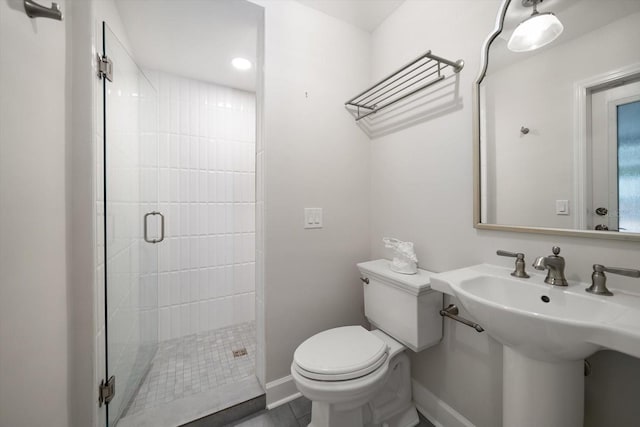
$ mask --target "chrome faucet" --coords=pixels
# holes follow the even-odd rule
[[[537,257],[533,264],[533,267],[538,270],[548,269],[547,275],[544,281],[550,285],[561,286],[569,286],[564,274],[565,264],[565,259],[561,256],[559,256],[560,251],[560,247],[554,246],[552,249],[553,254],[546,257]]]

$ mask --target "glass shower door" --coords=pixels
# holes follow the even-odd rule
[[[158,336],[157,292],[158,247],[163,237],[163,217],[158,211],[157,95],[155,89],[107,25],[103,23],[103,54],[112,64],[112,78],[103,77],[104,127],[104,230],[106,366],[107,378],[115,376],[115,394],[107,406],[108,426],[115,426],[126,411],[129,403],[148,369],[157,348]]]

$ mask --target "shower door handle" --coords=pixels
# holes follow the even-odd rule
[[[163,241],[165,232],[164,217],[160,212],[154,211],[148,213],[144,215],[143,225],[144,231],[144,240],[149,243],[155,244]],[[148,217],[156,215],[160,216],[161,230],[160,239],[148,239]]]

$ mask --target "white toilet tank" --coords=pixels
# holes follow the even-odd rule
[[[371,324],[402,343],[412,350],[418,352],[436,344],[443,338],[443,321],[438,312],[442,309],[443,299],[443,294],[431,289],[430,282],[430,272],[420,269],[416,275],[406,275],[392,271],[389,267],[390,261],[383,259],[357,264],[364,284],[364,291],[365,315]]]

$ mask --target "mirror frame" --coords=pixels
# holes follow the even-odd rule
[[[630,241],[640,241],[640,233],[623,233],[608,231],[582,230],[541,227],[488,224],[481,222],[481,181],[480,154],[481,150],[480,129],[480,85],[485,76],[488,67],[489,51],[490,46],[497,36],[501,34],[507,10],[511,3],[519,0],[502,0],[493,30],[489,35],[482,46],[479,75],[473,85],[472,115],[473,119],[472,129],[473,133],[473,175],[474,179],[473,192],[474,201],[473,210],[473,225],[476,229],[540,234],[564,236],[608,239]]]

